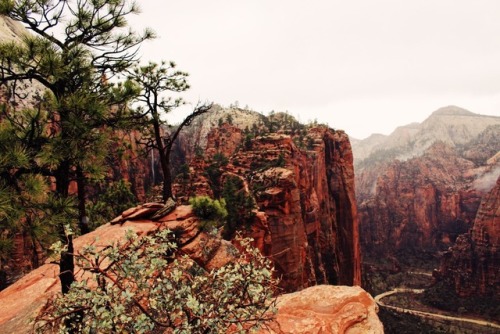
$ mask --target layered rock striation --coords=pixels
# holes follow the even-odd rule
[[[496,126],[500,126],[500,117],[477,114],[456,106],[446,106],[435,111],[425,120],[421,123],[413,123],[398,127],[389,136],[376,134],[362,140],[353,140],[353,149],[355,153],[355,158],[356,166],[370,165],[375,161],[384,161],[396,159],[401,160],[406,160],[411,158],[420,156],[434,143],[440,141],[454,147],[466,144],[478,137],[489,127]]]
[[[482,196],[491,189],[500,174],[500,166],[498,156],[500,149],[500,117],[478,115],[457,107],[452,106],[438,109],[426,121],[398,128],[391,136],[377,136],[375,142],[359,141],[353,146],[356,162],[356,193],[360,223],[361,244],[365,258],[395,257],[408,259],[408,255],[420,256],[423,252],[435,257],[454,243],[458,236],[470,229],[475,218]]]
[[[282,280],[282,287],[287,291],[294,291],[317,284],[360,285],[360,256],[357,211],[354,193],[354,175],[352,161],[352,153],[348,137],[344,132],[321,127],[309,129],[307,133],[308,147],[302,149],[294,136],[283,132],[252,137],[241,137],[241,129],[227,124],[208,133],[205,157],[193,160],[189,177],[179,181],[175,188],[178,197],[182,200],[198,195],[216,195],[228,177],[235,176],[241,179],[244,185],[241,191],[245,191],[256,202],[256,214],[246,233],[254,237],[256,244],[266,256],[272,259]],[[217,164],[218,176],[215,181],[211,171],[215,163],[213,158],[216,153],[227,158],[227,164]]]
[[[437,274],[438,278],[449,283],[461,297],[478,296],[500,296],[500,176],[494,188],[483,197],[476,218],[470,231],[459,236],[455,244],[444,254],[439,272]]]
[[[423,251],[435,252],[446,249],[454,242],[458,235],[468,230],[474,219],[482,194],[471,186],[475,179],[475,174],[471,172],[476,168],[471,161],[461,158],[454,149],[441,142],[435,144],[421,157],[402,162],[397,160],[385,166],[370,186],[370,191],[361,191],[358,197],[361,226],[362,246],[372,256],[392,255],[403,252],[417,253]],[[369,170],[366,174],[362,172],[358,177],[361,183],[367,183],[373,172]]]

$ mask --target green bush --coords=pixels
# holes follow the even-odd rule
[[[251,239],[237,239],[245,251],[239,254],[235,249],[235,260],[217,269],[206,271],[189,258],[176,256],[177,246],[174,235],[165,229],[150,236],[140,237],[128,230],[126,242],[101,248],[93,243],[75,254],[76,263],[85,273],[86,280],[73,283],[68,293],[49,300],[35,320],[36,333],[223,333],[232,328],[239,333],[252,332],[274,317],[277,280],[273,278],[273,268],[271,262],[250,246]],[[53,247],[60,254],[62,250],[60,243]]]
[[[194,149],[194,153],[196,158],[203,158],[204,156],[204,150],[198,145],[196,145]]]
[[[224,199],[218,200],[214,200],[206,196],[198,196],[200,197],[191,198],[189,201],[193,208],[193,212],[194,212],[196,216],[203,219],[200,223],[199,227],[203,230],[208,230],[213,228],[221,226],[225,220],[228,214],[226,208],[226,204]]]
[[[244,141],[244,146],[246,151],[248,151],[252,149],[253,145],[252,140],[254,136],[252,134],[248,133],[249,134],[246,134]]]

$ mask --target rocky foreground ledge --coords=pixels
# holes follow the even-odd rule
[[[351,334],[362,333],[383,333],[383,327],[377,315],[378,308],[372,297],[359,287],[318,285],[300,291],[279,296],[277,305],[278,311],[274,320],[263,333],[347,333]],[[133,220],[122,219],[119,224],[106,224],[88,234],[76,238],[74,242],[76,252],[84,246],[93,243],[103,247],[124,238],[126,230],[131,229],[139,235],[145,235],[163,226],[174,230],[183,229],[183,252],[208,269],[221,266],[230,261],[231,243],[218,239],[198,230],[198,220],[192,213],[190,206],[180,206],[169,214],[156,220],[147,219],[136,215]],[[58,265],[47,263],[28,274],[12,285],[0,292],[0,333],[31,333],[33,328],[33,319],[49,297],[61,291],[58,276]],[[77,269],[77,279],[79,274]]]

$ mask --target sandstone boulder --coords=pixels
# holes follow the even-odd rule
[[[308,288],[298,292],[283,295],[278,298],[277,306],[278,310],[275,321],[266,329],[260,333],[309,334],[340,334],[344,333],[355,334],[369,334],[384,333],[383,326],[377,315],[378,307],[371,296],[359,287],[321,285]]]
[[[323,285],[309,288],[296,293],[280,296],[278,300],[278,314],[267,330],[272,333],[383,333],[382,326],[376,314],[377,308],[373,300],[365,291],[358,287],[334,286]],[[233,258],[235,250],[231,243],[208,234],[199,230],[197,221],[193,214],[190,206],[180,206],[159,221],[144,219],[136,221],[127,220],[120,224],[107,224],[86,235],[76,238],[74,242],[75,252],[92,242],[97,247],[102,247],[124,239],[125,231],[130,229],[139,235],[146,235],[161,227],[170,229],[179,235],[180,251],[208,270],[222,266]],[[33,326],[32,321],[41,308],[49,298],[60,291],[60,283],[58,277],[59,267],[55,264],[46,263],[4,290],[0,292],[0,333],[31,333]],[[82,273],[76,268],[77,279],[81,278]]]

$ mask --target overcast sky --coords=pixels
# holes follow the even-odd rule
[[[142,61],[174,60],[181,70],[189,72],[192,89],[184,95],[188,101],[209,100],[226,106],[236,101],[266,115],[270,110],[287,111],[304,122],[316,119],[338,129],[344,129],[351,136],[361,139],[373,133],[389,134],[396,126],[422,121],[438,108],[448,105],[457,105],[476,113],[500,116],[500,0],[360,0],[356,1],[298,0],[141,0],[142,13],[130,20],[136,30],[147,26],[156,31],[158,38],[141,48]]]

